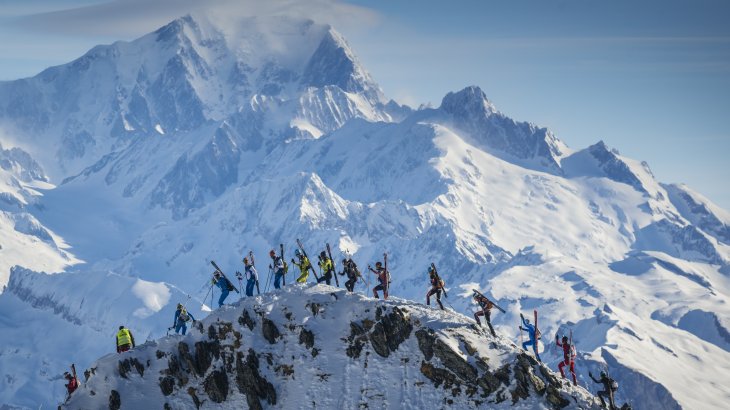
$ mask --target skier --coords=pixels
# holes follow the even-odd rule
[[[595,379],[589,371],[589,377],[596,383],[602,384],[605,390],[598,391],[597,394],[601,402],[602,407],[607,406],[604,400],[604,396],[608,399],[609,403],[609,409],[612,410],[616,408],[613,397],[618,388],[618,383],[607,375],[603,370],[600,374],[600,379],[598,380]]]
[[[271,249],[269,253],[272,260],[273,268],[275,272],[274,287],[279,290],[281,286],[281,281],[285,273],[285,264],[283,259],[281,256],[277,256],[275,250]],[[272,265],[269,266],[272,268]]]
[[[379,300],[378,292],[379,290],[383,291],[384,299],[388,299],[388,289],[390,281],[390,273],[385,269],[379,260],[375,265],[375,269],[374,271],[370,265],[367,266],[370,271],[378,276],[379,285],[373,288],[374,297]]]
[[[492,336],[496,337],[496,334],[491,323],[491,309],[495,306],[492,302],[484,296],[474,291],[473,296],[474,299],[481,308],[482,309],[474,314],[474,317],[478,325],[481,326],[479,316],[484,316],[489,329]]]
[[[562,344],[560,341],[556,333],[555,341],[558,347],[562,347],[564,355],[564,359],[558,366],[560,372],[563,378],[566,378],[563,368],[567,364],[572,375],[573,384],[577,385],[576,375],[574,368],[574,359],[576,355],[575,350],[573,346],[566,335],[562,337]]]
[[[245,267],[246,283],[246,292],[245,290],[247,296],[253,296],[254,288],[258,279],[258,274],[253,264],[249,261],[247,257],[243,257],[243,262]]]
[[[327,255],[326,251],[322,251],[319,256],[319,262],[318,264],[321,270],[324,274],[317,280],[317,284],[322,282],[325,281],[327,285],[330,285],[333,277],[333,264]]]
[[[79,386],[79,383],[76,376],[68,372],[64,372],[64,377],[68,382],[65,386],[67,389],[67,396],[66,400],[67,402],[71,395]]]
[[[527,346],[532,345],[537,360],[541,362],[541,359],[538,352],[538,341],[539,337],[536,333],[535,326],[531,325],[529,320],[525,318],[522,314],[520,314],[524,328],[520,326],[519,329],[522,331],[527,331],[530,339],[522,344],[522,348],[527,351]]]
[[[188,313],[185,308],[182,304],[178,303],[177,308],[174,315],[174,328],[176,333],[179,334],[182,330],[182,335],[186,334],[187,327],[186,323],[191,320],[195,324],[195,319],[192,314]]]
[[[234,287],[226,277],[222,275],[216,270],[213,274],[212,284],[217,286],[221,289],[221,293],[218,302],[220,308],[229,294],[230,290],[236,289]]]
[[[299,283],[306,283],[311,265],[309,259],[304,255],[302,253],[299,249],[295,249],[295,255],[299,260],[298,264],[292,257],[291,262],[295,265],[300,269],[301,275],[295,280]]]
[[[435,294],[436,296],[436,300],[442,311],[445,309],[441,301],[441,295],[444,283],[437,274],[432,264],[431,266],[428,267],[428,273],[430,276],[431,289],[427,293],[426,297],[427,303],[430,307],[430,297]]]
[[[339,275],[347,275],[348,280],[344,283],[346,288],[349,292],[354,292],[354,287],[358,278],[358,277],[362,277],[354,261],[350,258],[344,258],[342,262],[343,270]]]
[[[123,326],[119,326],[119,330],[116,336],[117,353],[125,352],[136,346],[132,333],[126,328],[122,325]]]

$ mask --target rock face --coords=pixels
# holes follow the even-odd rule
[[[251,298],[215,312],[185,336],[171,336],[145,344],[119,358],[105,358],[96,363],[96,371],[68,402],[67,408],[127,408],[159,408],[196,409],[214,405],[255,409],[283,407],[299,407],[337,409],[434,405],[438,408],[483,408],[496,405],[523,407],[598,409],[597,403],[585,390],[562,384],[552,371],[512,345],[473,326],[466,317],[398,299],[378,301],[323,285],[293,285],[255,299]],[[158,380],[157,386],[150,386],[150,378]]]

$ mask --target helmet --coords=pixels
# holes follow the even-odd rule
[[[381,267],[382,265],[383,264],[379,261],[377,262],[376,262],[375,266],[377,267]]]
[[[530,320],[529,319],[525,319],[525,323],[528,324],[530,324]]]
[[[177,304],[177,309],[180,309],[184,306],[180,303]]]
[[[296,256],[300,256],[301,254],[300,250],[299,249],[295,249],[295,252],[294,252]]]
[[[606,373],[603,371],[601,371],[600,376],[602,378],[603,378],[607,377]]]
[[[70,379],[72,378],[70,373],[68,372],[64,372],[64,376],[65,378]]]
[[[243,263],[246,265],[248,265],[248,258],[246,257],[243,258]]]
[[[347,263],[347,258],[343,258],[342,263],[345,264]]]
[[[125,328],[123,327],[125,326],[121,325],[119,326],[119,330],[121,330]]]
[[[272,258],[276,256],[276,254],[275,250],[271,249],[273,250],[270,250],[269,254]]]
[[[433,265],[428,266],[428,269],[427,269],[429,273],[434,271]]]
[[[320,257],[324,259],[325,257],[326,259],[326,253],[325,251],[321,251],[320,256]]]
[[[568,338],[567,336],[563,336],[562,339],[563,343],[568,342]]]

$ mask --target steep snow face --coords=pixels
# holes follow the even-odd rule
[[[53,188],[48,182],[43,170],[28,153],[17,147],[5,150],[0,144],[0,293],[7,284],[11,267],[19,265],[38,270],[62,271],[65,267],[81,262],[67,251],[68,246],[63,239],[41,223],[33,214],[38,210],[42,189]]]
[[[311,88],[335,87],[344,92],[357,94],[362,106],[351,116],[372,114],[379,118],[386,117],[382,92],[359,63],[342,37],[330,27],[292,18],[249,18],[236,22],[231,29],[223,29],[203,16],[185,16],[135,41],[96,47],[72,63],[48,69],[36,77],[0,84],[0,124],[19,140],[27,141],[27,148],[41,162],[55,182],[76,174],[111,152],[121,151],[138,140],[194,130],[211,121],[221,121],[236,113],[256,95],[296,101],[301,93]],[[328,123],[343,120],[322,118],[327,124],[322,129],[327,132],[335,128]],[[39,144],[45,149],[36,149]]]
[[[92,365],[94,373],[71,398],[65,408],[121,408],[166,407],[184,409],[216,406],[223,409],[268,407],[357,408],[389,407],[424,408],[435,405],[456,408],[568,408],[599,409],[598,403],[587,391],[560,380],[553,372],[516,348],[510,341],[489,336],[462,315],[435,311],[422,305],[397,299],[383,303],[328,286],[294,285],[283,290],[247,300],[218,311],[204,320],[186,336],[172,336],[148,342],[127,353],[107,355]]]

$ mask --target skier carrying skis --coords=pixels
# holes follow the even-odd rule
[[[378,276],[379,285],[373,288],[374,297],[379,300],[378,290],[383,291],[384,299],[388,299],[388,289],[390,281],[390,273],[385,269],[379,260],[375,265],[375,269],[374,271],[370,265],[367,266],[370,271]]]
[[[231,290],[235,289],[235,288],[226,277],[222,275],[217,270],[213,274],[212,284],[217,286],[221,289],[221,294],[218,301],[219,307],[221,307],[228,296],[230,291]]]
[[[532,345],[537,360],[541,362],[541,359],[538,352],[538,335],[536,335],[536,328],[531,324],[529,320],[525,318],[522,314],[520,314],[524,328],[520,326],[519,329],[522,331],[528,331],[529,340],[522,344],[522,348],[527,351],[527,346]]]
[[[292,257],[291,262],[295,265],[300,269],[301,275],[295,280],[299,283],[306,283],[307,281],[311,264],[308,258],[304,255],[302,253],[299,249],[295,249],[295,255],[299,260],[298,264]]]
[[[73,392],[79,387],[79,383],[77,377],[68,372],[64,372],[64,377],[68,382],[68,383],[64,385],[66,387],[67,391],[67,396],[66,400],[68,400]]]
[[[192,314],[188,313],[185,308],[182,304],[178,303],[177,308],[174,315],[174,328],[176,333],[179,334],[182,330],[182,335],[186,335],[187,327],[186,323],[191,320],[195,323],[195,319]]]
[[[589,371],[589,377],[596,383],[602,384],[605,389],[597,392],[597,394],[601,402],[601,406],[603,407],[607,406],[604,400],[604,396],[608,399],[609,403],[609,409],[611,410],[615,409],[614,397],[616,392],[618,388],[618,383],[613,379],[609,377],[603,370],[600,374],[600,379],[597,381]]]
[[[344,258],[342,262],[343,270],[339,275],[347,275],[348,280],[345,283],[345,287],[349,292],[353,292],[357,280],[361,275],[354,261],[350,258]]]
[[[275,251],[273,248],[269,253],[272,260],[273,267],[274,273],[274,287],[279,290],[281,286],[281,281],[285,273],[285,264],[282,256],[277,256]]]
[[[136,346],[132,333],[126,328],[122,325],[123,326],[119,326],[119,330],[116,336],[116,340],[117,352],[120,353],[125,352]]]
[[[491,323],[491,309],[495,306],[492,302],[484,296],[476,292],[473,293],[473,298],[482,309],[474,314],[474,317],[478,325],[481,326],[479,316],[484,316],[489,329],[492,336],[496,337],[496,334]]]
[[[431,266],[428,267],[428,273],[430,276],[431,289],[428,291],[426,296],[427,306],[430,306],[430,297],[435,294],[436,296],[436,300],[441,310],[445,310],[445,309],[441,301],[441,295],[444,283],[437,274],[432,264]]]
[[[326,251],[322,251],[319,256],[319,262],[318,264],[321,270],[324,274],[317,280],[317,284],[322,282],[325,281],[327,285],[330,285],[333,277],[333,263],[331,259],[327,256]]]
[[[573,384],[577,385],[576,375],[574,368],[574,359],[576,355],[574,347],[566,335],[562,337],[562,343],[561,343],[557,334],[556,333],[555,341],[558,347],[562,347],[564,355],[564,359],[558,366],[560,372],[562,377],[566,378],[563,368],[567,364],[572,375]]]
[[[256,281],[258,280],[258,274],[255,268],[251,262],[247,257],[243,257],[243,262],[245,267],[246,287],[245,293],[248,297],[253,296],[253,292],[256,285]]]

